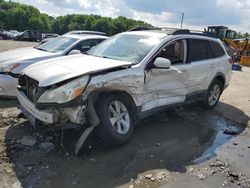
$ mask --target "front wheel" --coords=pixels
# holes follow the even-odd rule
[[[127,100],[117,95],[109,95],[111,96],[103,97],[97,102],[96,107],[97,113],[100,119],[100,125],[97,126],[97,130],[98,134],[107,144],[114,145],[121,144],[129,141],[132,136],[133,130],[133,119],[131,111],[131,107],[129,106]]]
[[[211,109],[215,107],[218,102],[220,98],[220,96],[222,92],[222,85],[220,81],[219,80],[215,80],[211,85],[208,90],[204,101],[203,103],[203,107],[206,109]]]

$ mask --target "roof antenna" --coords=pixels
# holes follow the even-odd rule
[[[184,13],[182,13],[181,24],[180,29],[182,29],[184,17]]]

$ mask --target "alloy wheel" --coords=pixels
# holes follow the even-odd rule
[[[219,99],[221,92],[220,86],[217,84],[215,84],[211,89],[209,93],[208,100],[208,104],[211,106],[215,105]]]
[[[109,118],[112,126],[115,130],[116,131],[120,134],[125,134],[128,132],[131,125],[130,124],[130,117],[127,109],[123,103],[117,100],[116,100],[112,102],[111,103],[109,106]]]

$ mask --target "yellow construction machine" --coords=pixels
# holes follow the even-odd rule
[[[234,48],[237,54],[237,58],[235,60],[241,64],[244,65],[250,66],[250,42],[248,38],[237,38],[237,34],[236,31],[232,30],[231,31],[228,27],[222,26],[209,26],[205,32],[207,34],[213,37],[215,37],[219,38],[223,41],[225,42],[225,43],[228,47],[228,49],[233,48]]]

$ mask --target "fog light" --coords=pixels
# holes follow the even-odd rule
[[[4,93],[4,90],[1,86],[0,89],[0,93]]]

